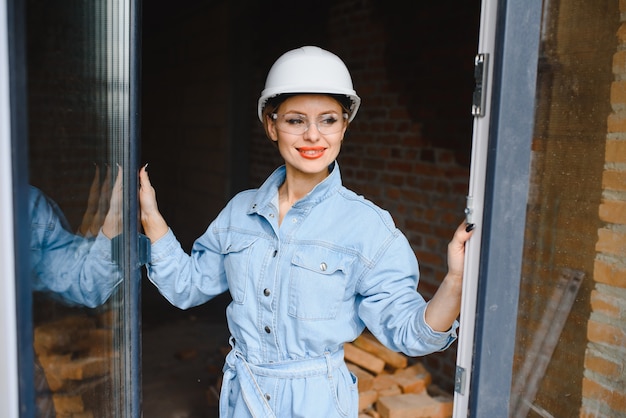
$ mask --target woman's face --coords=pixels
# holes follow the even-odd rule
[[[337,158],[348,123],[344,116],[344,112],[340,104],[334,98],[321,94],[306,94],[291,97],[282,102],[276,111],[276,118],[268,117],[268,133],[271,139],[277,143],[279,151],[284,160],[288,170],[295,174],[304,174],[311,175],[320,174],[327,175],[328,166]]]

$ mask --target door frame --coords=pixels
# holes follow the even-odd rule
[[[542,0],[483,0],[482,8],[496,11],[481,23],[481,43],[493,36],[493,52],[490,56],[492,76],[487,87],[490,98],[485,114],[489,116],[487,136],[473,138],[485,152],[485,163],[473,168],[470,177],[484,175],[484,188],[483,213],[478,225],[481,231],[480,252],[469,256],[468,264],[477,263],[478,269],[476,277],[469,276],[467,281],[474,281],[476,293],[469,295],[471,311],[466,314],[474,329],[466,335],[461,334],[459,357],[466,356],[468,350],[472,352],[470,365],[465,365],[467,378],[465,395],[461,398],[455,393],[455,417],[508,416],[516,333],[517,313],[529,184],[531,147],[534,126],[536,81],[542,8]]]
[[[8,4],[3,0],[0,6],[0,202],[4,202],[0,217],[0,277],[4,278],[0,282],[0,333],[4,342],[0,346],[0,387],[5,389],[0,391],[0,416],[17,416],[18,410],[18,378],[17,355],[16,311],[15,300],[15,264],[13,212],[13,193],[11,153],[11,132],[10,81],[8,21]]]
[[[4,341],[0,350],[0,399],[1,416],[30,417],[35,413],[34,378],[34,358],[32,333],[19,332],[19,323],[32,323],[32,294],[30,281],[18,281],[16,277],[29,277],[29,264],[30,234],[19,231],[29,231],[28,195],[28,168],[26,76],[24,3],[16,0],[2,0],[0,5],[0,200],[2,207],[0,218],[0,267],[1,271],[0,290],[0,335]]]

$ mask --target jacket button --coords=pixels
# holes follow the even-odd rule
[[[271,334],[271,330],[269,326],[265,326],[264,331],[265,329],[265,332],[269,334],[270,332]]]
[[[265,396],[266,400],[268,400],[268,402],[271,398],[270,395],[266,393]]]
[[[278,252],[277,250],[274,250],[273,255],[273,257],[277,257],[276,256]]]
[[[269,289],[267,288],[265,288],[263,292],[264,295],[266,296],[270,296],[271,293]]]
[[[327,264],[324,262],[323,261],[320,265],[320,270],[322,271],[326,271],[327,269]]]

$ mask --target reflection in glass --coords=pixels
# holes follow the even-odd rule
[[[128,343],[123,310],[128,297],[124,284],[124,240],[110,240],[128,230],[123,215],[127,194],[128,150],[129,76],[129,4],[125,1],[59,1],[27,0],[28,119],[30,170],[31,260],[32,270],[36,400],[38,417],[68,416],[101,417],[129,416],[125,387],[128,383]]]
[[[79,305],[93,308],[105,303],[121,279],[120,270],[112,256],[110,238],[119,234],[119,204],[111,204],[110,181],[107,177],[101,187],[96,169],[96,177],[93,182],[84,216],[77,233],[71,232],[71,227],[57,204],[36,187],[30,186],[29,205],[31,224],[31,264],[33,268],[33,290],[43,292],[48,292],[50,297],[69,305]],[[114,195],[120,196],[122,175],[116,178]]]

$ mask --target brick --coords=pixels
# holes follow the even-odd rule
[[[348,368],[357,378],[358,384],[358,388],[359,392],[367,391],[373,388],[375,376],[358,366],[352,363],[347,363]]]
[[[430,385],[428,388],[428,393],[433,399],[441,403],[441,408],[442,416],[447,418],[452,417],[454,408],[454,396],[450,393],[443,390],[435,385]]]
[[[626,73],[626,51],[619,51],[614,54],[613,59],[613,73],[615,74],[619,74]]]
[[[617,133],[626,132],[626,116],[624,116],[624,112],[618,112],[620,113],[615,112],[610,114],[607,118],[607,133]],[[607,151],[607,158],[611,157]]]
[[[604,201],[599,208],[599,216],[601,220],[610,223],[626,225],[626,201]]]
[[[594,290],[591,294],[591,305],[593,312],[599,313],[609,317],[616,318],[620,318],[621,309],[618,305],[618,300],[610,295],[606,295]]]
[[[60,320],[44,324],[35,328],[34,333],[34,350],[39,355],[47,355],[51,353],[61,354],[75,347],[78,342],[85,338],[88,333],[89,328],[94,328],[95,322],[91,319],[80,316],[69,316]]]
[[[62,364],[60,368],[60,374],[62,378],[73,380],[83,380],[89,378],[100,376],[104,376],[108,372],[109,362],[108,358],[91,357],[93,358],[86,358],[74,360]]]
[[[67,354],[68,355],[59,355],[39,356],[38,359],[44,371],[49,389],[53,392],[57,392],[63,388],[65,384],[65,380],[62,376],[61,370],[63,365],[71,362],[71,355]]]
[[[606,228],[598,229],[598,240],[596,244],[596,252],[611,254],[619,256],[626,254],[626,233],[612,230]]]
[[[344,345],[344,355],[346,360],[355,364],[364,369],[377,374],[381,373],[384,370],[385,362],[377,357],[357,347],[350,343]]]
[[[359,414],[359,418],[381,418],[380,414],[372,407],[363,411]]]
[[[602,283],[621,288],[626,288],[626,266],[619,266],[616,264],[606,260],[596,259],[594,263],[594,280],[599,283]]]
[[[362,349],[376,356],[385,361],[385,363],[394,368],[399,369],[407,367],[408,362],[408,358],[404,355],[400,353],[392,351],[377,341],[375,337],[370,334],[365,333],[358,337],[353,343],[357,347]]]
[[[373,390],[369,390],[363,392],[359,391],[359,411],[362,411],[366,409],[371,408],[378,399],[379,395],[377,391]]]
[[[409,367],[398,371],[392,375],[393,378],[398,385],[402,390],[403,393],[421,393],[425,392],[427,387],[432,383],[432,378],[429,372],[425,368],[422,363],[417,363]]]
[[[386,389],[383,389],[377,392],[379,397],[387,396],[393,396],[400,395],[403,393],[401,388],[397,385],[393,385],[393,386]]]
[[[610,170],[604,170],[602,178],[602,185],[603,189],[615,190],[620,191],[626,191],[626,172],[622,171]]]
[[[392,388],[397,387],[396,382],[392,375],[388,374],[378,374],[374,379],[373,385],[373,389],[380,392]]]
[[[583,397],[597,400],[606,404],[611,409],[615,411],[626,411],[626,394],[620,391],[624,388],[618,383],[615,389],[606,387],[590,379],[585,377],[582,383],[582,393]]]
[[[606,162],[613,162],[617,163],[626,162],[626,140],[606,140],[605,157]],[[619,114],[611,114],[609,117],[609,128],[618,129],[619,127],[619,132],[626,132],[626,112]]]
[[[614,81],[611,85],[610,100],[614,109],[624,108],[623,107],[626,103],[626,81]]]
[[[80,396],[68,395],[64,395],[54,394],[53,397],[53,401],[55,408],[56,414],[79,413],[84,412],[84,406],[82,398]]]
[[[590,341],[614,346],[618,347],[622,347],[626,345],[626,336],[623,330],[615,326],[599,322],[589,319],[587,331],[587,336]]]
[[[618,362],[597,355],[588,351],[585,357],[584,364],[585,369],[590,370],[609,379],[617,379],[623,376],[625,371],[623,363]]]
[[[382,418],[437,418],[442,417],[441,404],[426,394],[403,394],[401,395],[382,397],[376,402],[377,410],[380,414]]]

